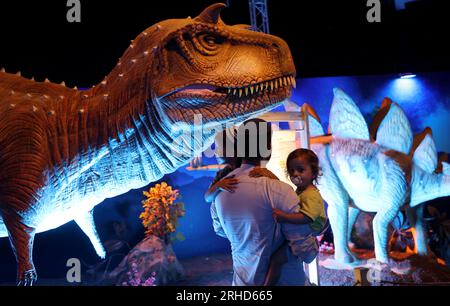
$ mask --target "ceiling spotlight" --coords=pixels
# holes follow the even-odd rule
[[[415,78],[416,76],[416,74],[410,73],[401,73],[399,76],[400,79],[408,79]]]

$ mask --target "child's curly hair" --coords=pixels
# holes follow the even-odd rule
[[[311,167],[314,177],[313,181],[312,181],[314,185],[317,185],[317,181],[320,176],[322,176],[322,171],[320,166],[319,165],[319,160],[317,156],[312,150],[308,149],[301,148],[293,151],[288,155],[286,162],[286,175],[289,179],[288,165],[291,160],[301,157],[305,158],[308,163]]]

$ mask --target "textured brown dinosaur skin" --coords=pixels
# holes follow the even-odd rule
[[[92,208],[107,198],[122,194],[133,188],[140,188],[185,164],[193,157],[192,147],[187,155],[170,155],[176,149],[172,144],[177,134],[172,130],[176,123],[185,123],[191,129],[195,115],[202,115],[203,123],[217,126],[232,121],[238,123],[276,106],[289,96],[294,85],[295,69],[288,46],[281,38],[252,31],[243,25],[228,26],[219,17],[224,4],[216,4],[207,8],[196,18],[166,20],[148,28],[135,39],[109,75],[99,84],[88,90],[83,91],[48,82],[37,82],[0,71],[0,237],[9,236],[18,264],[17,278],[20,284],[31,285],[37,278],[32,258],[33,241],[35,233],[55,228],[72,220],[76,221],[92,241],[99,240],[92,219]],[[210,144],[215,135],[203,136],[203,141]],[[97,254],[103,253],[102,247],[98,245]]]

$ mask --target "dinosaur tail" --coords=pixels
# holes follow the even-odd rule
[[[414,164],[412,173],[411,196],[411,208],[421,203],[437,198],[441,197],[450,196],[450,176],[443,173],[437,174],[433,172],[429,173],[423,170]]]

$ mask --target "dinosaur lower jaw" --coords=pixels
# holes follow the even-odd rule
[[[201,85],[189,86],[168,95],[161,99],[164,111],[172,122],[179,122],[194,123],[197,115],[197,121],[200,114],[203,123],[214,122],[224,122],[236,119],[245,119],[251,115],[257,113],[267,110],[276,106],[291,95],[292,89],[295,85],[294,77],[286,76],[263,82],[242,87],[217,87],[209,85]]]

